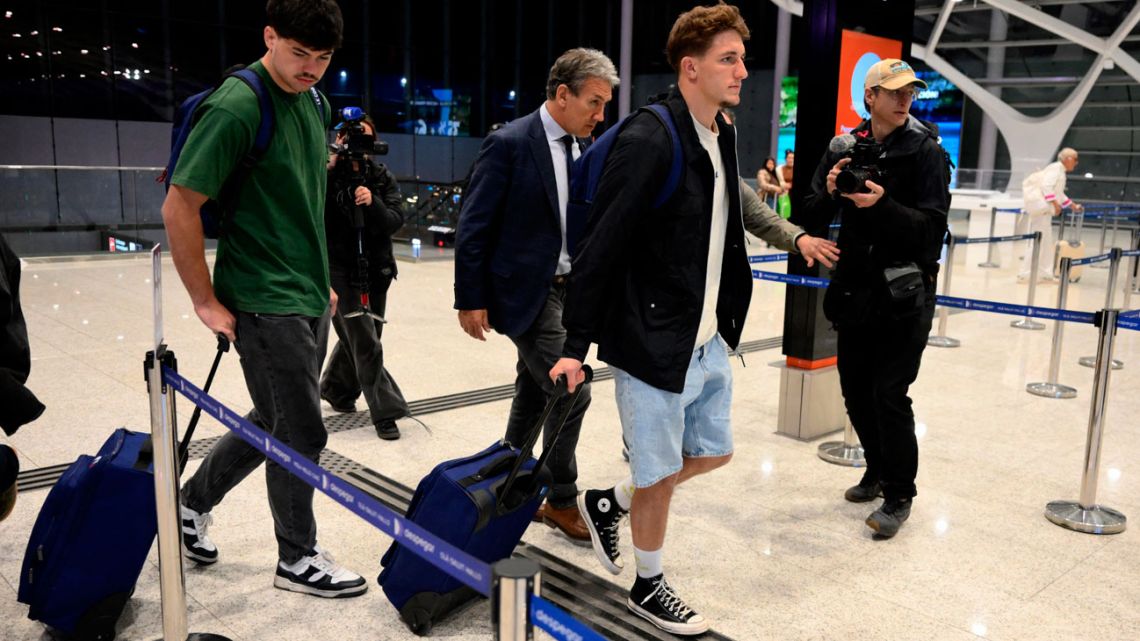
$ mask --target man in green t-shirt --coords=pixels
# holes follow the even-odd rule
[[[318,382],[328,340],[331,307],[335,307],[335,293],[330,289],[323,218],[326,178],[325,131],[329,123],[323,96],[314,90],[342,39],[343,19],[335,0],[268,0],[265,32],[266,55],[249,67],[261,76],[272,99],[276,128],[267,152],[241,187],[233,214],[227,219],[217,249],[213,283],[205,260],[199,209],[209,199],[216,199],[226,178],[251,147],[261,115],[254,91],[238,79],[229,79],[200,106],[201,114],[181,152],[162,211],[174,262],[202,323],[235,343],[254,408],[246,417],[315,463],[328,440],[320,409]],[[317,546],[312,487],[271,460],[266,465],[267,490],[279,549],[274,587],[325,597],[355,596],[367,591],[365,579],[341,567]],[[263,454],[230,432],[219,441],[181,491],[184,555],[204,565],[216,562],[219,553],[206,534],[212,508],[265,459]]]

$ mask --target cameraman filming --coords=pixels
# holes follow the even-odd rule
[[[804,203],[807,219],[821,222],[841,215],[838,242],[842,255],[825,295],[823,312],[838,330],[838,370],[847,412],[864,448],[867,464],[862,480],[844,493],[849,502],[869,502],[882,495],[886,501],[865,520],[880,537],[892,537],[910,514],[918,462],[918,450],[908,386],[917,378],[921,356],[931,329],[935,303],[935,286],[950,200],[948,160],[938,141],[937,127],[908,115],[917,89],[926,87],[905,61],[886,58],[873,66],[865,77],[864,104],[870,116],[848,135],[836,136],[816,171]]]
[[[328,185],[326,194],[325,219],[331,285],[340,299],[332,323],[338,339],[320,381],[320,395],[338,412],[354,412],[356,399],[363,393],[378,436],[385,440],[398,440],[400,433],[395,420],[409,415],[408,405],[396,383],[384,366],[381,341],[388,288],[397,275],[391,237],[404,223],[397,179],[388,168],[371,160],[371,155],[387,153],[387,144],[376,142],[372,121],[358,108],[348,107],[341,111],[343,122],[336,127],[338,133],[328,161]]]

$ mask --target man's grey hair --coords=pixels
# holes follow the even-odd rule
[[[556,60],[549,72],[547,87],[547,99],[555,99],[558,86],[565,83],[574,95],[578,95],[584,83],[593,77],[607,82],[615,88],[620,81],[613,62],[602,51],[586,48],[576,48],[565,52]]]
[[[1066,159],[1078,157],[1078,152],[1074,149],[1069,147],[1065,147],[1059,152],[1057,157],[1058,161],[1062,161]]]

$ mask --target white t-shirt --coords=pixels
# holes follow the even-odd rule
[[[727,195],[727,184],[725,168],[718,144],[718,135],[697,121],[694,116],[693,120],[701,145],[709,155],[714,172],[714,180],[709,247],[704,300],[700,322],[694,349],[703,345],[717,334],[717,319],[716,312],[721,276],[724,246],[727,226],[729,201]]]

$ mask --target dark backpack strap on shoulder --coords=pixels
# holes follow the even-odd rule
[[[680,136],[672,116],[667,106],[662,103],[655,103],[644,108],[656,116],[661,122],[669,133],[672,145],[672,156],[669,173],[660,191],[654,200],[653,208],[660,208],[673,194],[679,185],[683,169],[683,152],[681,147]]]
[[[264,156],[271,142],[275,127],[274,111],[271,97],[269,92],[260,76],[253,70],[246,68],[234,72],[230,75],[237,78],[250,87],[258,101],[260,113],[260,122],[251,148],[247,154],[247,158],[251,158],[254,165]]]
[[[235,77],[247,85],[253,92],[258,102],[260,118],[258,127],[250,148],[234,168],[221,189],[217,200],[221,210],[221,218],[219,222],[219,230],[224,231],[226,221],[234,211],[242,187],[254,168],[265,155],[271,143],[275,128],[275,114],[271,97],[269,92],[260,76],[253,70],[245,68],[230,73],[228,77]]]
[[[327,127],[330,123],[330,115],[328,112],[328,101],[319,90],[312,86],[309,91],[312,98],[315,104],[321,119],[322,126]]]

